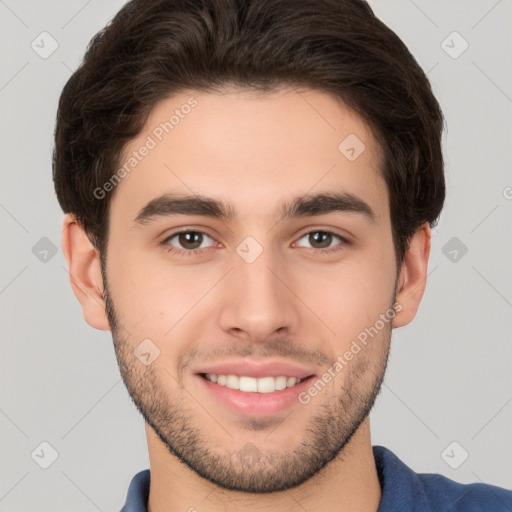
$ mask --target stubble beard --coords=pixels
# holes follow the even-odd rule
[[[137,360],[127,336],[121,334],[122,329],[104,278],[106,302],[116,356],[123,381],[131,398],[144,419],[152,428],[169,452],[203,478],[224,489],[249,493],[270,493],[290,489],[303,484],[336,458],[343,458],[343,450],[370,412],[380,391],[387,365],[392,326],[388,323],[379,337],[369,342],[380,346],[364,347],[341,372],[345,376],[334,380],[306,405],[299,405],[280,426],[272,432],[273,436],[281,435],[283,440],[279,445],[285,447],[287,425],[293,425],[293,414],[305,414],[309,407],[312,411],[300,443],[278,451],[266,450],[264,444],[247,443],[242,447],[230,452],[229,447],[236,445],[236,441],[220,428],[223,418],[216,418],[217,424],[200,408],[187,392],[182,390],[168,371],[153,364],[146,367]],[[261,431],[276,422],[271,419],[259,419],[241,418],[239,427],[246,431]],[[211,424],[218,432],[214,437],[225,436],[225,445],[215,446],[205,424]],[[172,395],[166,390],[170,385],[176,388]]]

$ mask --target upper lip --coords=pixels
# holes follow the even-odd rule
[[[268,376],[276,377],[281,376],[296,377],[302,379],[314,375],[315,372],[292,363],[280,361],[258,361],[245,359],[227,362],[223,362],[202,367],[195,371],[196,374],[206,374],[248,376],[255,378],[260,378]]]

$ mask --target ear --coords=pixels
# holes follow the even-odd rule
[[[99,254],[88,238],[84,231],[72,215],[67,214],[63,222],[62,241],[62,250],[68,266],[71,286],[82,307],[84,318],[89,325],[100,330],[110,330],[103,293],[104,289],[101,273]]]
[[[396,299],[397,306],[396,313],[393,323],[393,327],[401,327],[410,323],[414,318],[416,314],[424,292],[426,284],[428,260],[429,259],[431,244],[431,230],[427,221],[416,231],[411,240],[402,265],[399,278]]]

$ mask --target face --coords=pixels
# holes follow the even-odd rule
[[[382,163],[380,149],[362,120],[330,95],[310,90],[299,93],[283,89],[266,95],[230,90],[224,94],[192,92],[179,94],[156,105],[143,132],[125,148],[121,165],[128,164],[112,196],[107,256],[104,271],[110,325],[123,381],[139,410],[166,448],[201,476],[222,487],[250,492],[269,492],[299,486],[340,454],[369,412],[383,379],[389,346],[397,277],[386,186],[378,171]]]

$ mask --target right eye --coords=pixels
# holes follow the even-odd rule
[[[189,229],[187,230],[182,230],[174,233],[167,237],[162,243],[168,252],[189,256],[194,256],[203,249],[208,247],[202,245],[205,240],[205,236],[208,239],[213,240],[210,236],[203,232]],[[171,242],[175,239],[175,243]],[[179,244],[178,246],[174,244]]]

